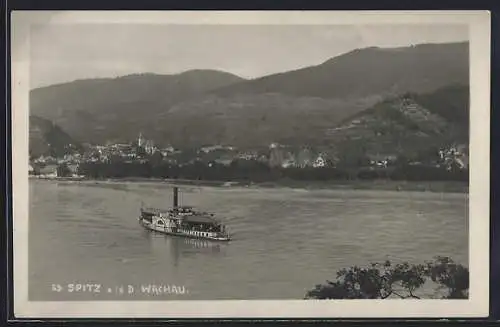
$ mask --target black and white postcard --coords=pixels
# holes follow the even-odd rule
[[[16,317],[209,318],[246,318],[479,317],[488,315],[489,227],[490,15],[482,11],[356,12],[162,11],[152,12],[92,11],[28,12],[12,12],[12,142],[14,310]]]

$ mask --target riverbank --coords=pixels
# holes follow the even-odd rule
[[[252,182],[211,181],[179,179],[143,178],[137,178],[133,177],[110,179],[92,179],[81,177],[38,177],[30,176],[31,179],[81,183],[131,182],[150,183],[165,183],[175,185],[225,187],[243,187],[276,188],[280,187],[308,189],[343,189],[350,190],[354,189],[365,190],[406,191],[437,192],[438,193],[468,193],[469,189],[468,183],[451,181],[402,181],[382,180],[364,181],[360,180],[346,181],[300,181],[284,179],[278,181],[254,183]]]

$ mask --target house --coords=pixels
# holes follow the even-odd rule
[[[296,165],[296,163],[294,159],[293,158],[289,158],[284,160],[281,166],[283,168],[288,168],[295,167]]]
[[[150,155],[156,152],[157,148],[155,146],[153,141],[149,140],[147,140],[145,146],[144,146],[146,153]]]
[[[39,168],[39,174],[48,177],[57,177],[57,165],[53,164],[49,164]]]
[[[324,155],[320,154],[313,163],[313,167],[316,168],[320,168],[325,167],[327,166],[327,162],[325,158],[324,159]]]
[[[460,169],[468,169],[469,165],[469,156],[466,154],[462,154],[460,155],[459,155],[454,158],[457,165]]]
[[[50,156],[46,156],[46,157],[42,155],[37,159],[35,159],[36,164],[37,163],[46,164],[53,164],[57,161],[54,157]]]
[[[369,154],[368,156],[371,165],[383,168],[387,167],[389,165],[397,160],[397,155],[393,154]]]
[[[280,167],[282,166],[286,159],[286,152],[279,146],[275,144],[270,145],[269,165],[272,167]]]
[[[175,152],[175,149],[171,146],[167,146],[169,147],[166,147],[160,150],[160,151],[163,156],[164,157],[169,156],[167,155],[171,154]]]
[[[468,146],[463,144],[456,146],[450,146],[449,148],[441,149],[439,152],[440,158],[449,171],[454,167],[461,169],[468,169],[469,163]]]
[[[241,152],[237,154],[236,158],[243,160],[255,160],[258,158],[258,154],[256,152],[252,151],[247,151],[249,152]]]
[[[462,169],[469,169],[469,157],[468,155],[464,155],[461,159],[460,157],[460,164]]]
[[[222,157],[222,158],[215,159],[214,162],[221,165],[228,166],[233,162],[233,158],[226,157]]]
[[[78,164],[69,164],[68,167],[72,175],[74,176],[78,174],[78,170],[79,166]]]
[[[236,150],[234,149],[236,148],[232,146],[216,145],[211,145],[209,146],[205,146],[199,149],[198,153],[204,152],[202,153],[207,153],[219,150],[232,151]]]
[[[260,154],[256,159],[257,162],[266,163],[266,165],[269,161],[269,157],[268,156],[264,154]]]
[[[198,152],[199,153],[203,152],[204,153],[208,153],[216,150],[220,150],[224,148],[220,145],[212,145],[210,146],[206,146],[201,148]]]

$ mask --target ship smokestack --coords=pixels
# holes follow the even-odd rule
[[[173,206],[174,208],[178,208],[178,187],[174,187],[173,190]]]

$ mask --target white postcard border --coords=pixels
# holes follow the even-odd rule
[[[489,209],[490,97],[490,13],[485,11],[443,11],[339,12],[329,11],[210,12],[159,11],[145,12],[107,11],[76,11],[54,12],[17,11],[12,13],[11,37],[12,51],[12,141],[13,229],[14,313],[17,318],[223,318],[353,318],[370,317],[374,318],[391,317],[399,318],[446,317],[486,317],[489,311]],[[100,23],[145,24],[326,24],[334,25],[351,24],[468,24],[470,33],[470,70],[471,114],[470,145],[469,232],[469,242],[470,296],[468,300],[360,300],[198,301],[132,301],[36,302],[28,300],[28,193],[29,41],[30,26],[34,24],[74,24],[78,23],[96,24]]]

